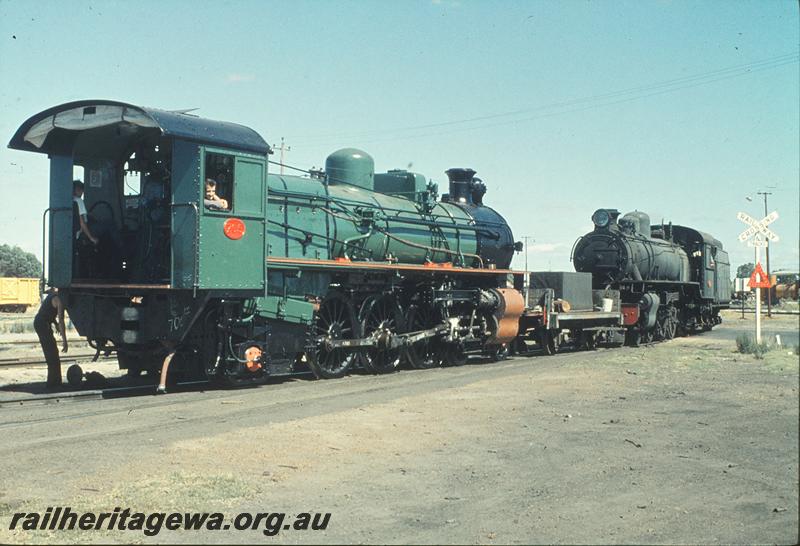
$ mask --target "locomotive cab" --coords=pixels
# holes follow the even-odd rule
[[[703,298],[713,302],[715,306],[726,307],[730,302],[731,296],[730,281],[730,266],[728,254],[723,248],[722,243],[711,235],[688,227],[675,225],[671,229],[676,243],[686,249],[692,272],[692,278],[698,282],[700,291]]]
[[[262,297],[266,292],[266,248],[264,228],[266,210],[268,145],[256,132],[244,126],[200,118],[180,112],[151,109],[113,101],[91,100],[68,103],[42,112],[25,121],[9,143],[9,148],[47,154],[50,160],[49,205],[43,216],[43,268],[49,285],[59,287],[76,330],[95,347],[117,349],[121,367],[131,370],[151,369],[160,364],[165,348],[186,344],[186,338],[213,295],[216,299]],[[83,181],[89,238],[78,217],[79,204],[73,195],[73,180]],[[216,203],[209,203],[206,179],[214,180]]]
[[[49,239],[46,268],[49,284],[61,288],[80,286],[155,286],[169,288],[239,288],[257,286],[262,294],[264,289],[263,261],[240,265],[241,275],[226,276],[227,282],[212,279],[220,261],[235,255],[221,243],[228,240],[238,248],[246,244],[248,253],[264,257],[264,237],[259,235],[266,202],[266,155],[269,147],[255,131],[238,125],[202,119],[185,113],[157,110],[111,101],[80,101],[51,108],[27,120],[12,138],[9,148],[49,154],[50,161],[49,206],[45,213],[45,238]],[[81,230],[77,203],[73,198],[73,181],[77,179],[84,183],[83,196],[91,238]],[[206,179],[214,180],[217,196],[224,200],[226,207],[205,206]],[[252,227],[252,235],[243,243],[242,231]]]

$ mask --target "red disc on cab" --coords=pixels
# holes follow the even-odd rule
[[[229,218],[224,222],[223,229],[224,233],[229,239],[236,240],[240,239],[244,236],[246,232],[246,228],[244,222],[237,218]]]

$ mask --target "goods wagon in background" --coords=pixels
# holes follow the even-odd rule
[[[39,279],[33,278],[18,278],[2,277],[0,280],[0,312],[9,312],[24,313],[29,306],[37,306],[40,301],[40,290]]]

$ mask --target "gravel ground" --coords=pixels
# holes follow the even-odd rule
[[[84,400],[44,398],[18,403],[36,389],[27,380],[0,377],[0,431],[5,439],[0,447],[0,542],[291,543],[796,543],[798,539],[798,357],[786,348],[770,351],[763,360],[735,353],[733,337],[753,324],[730,318],[709,334],[638,348],[605,349],[425,371],[407,371],[384,377],[359,375],[336,381],[289,380],[254,389],[184,392],[166,396]],[[57,532],[9,530],[12,513],[58,505],[78,510],[112,511],[116,506],[141,511],[220,511],[231,517],[240,512],[331,512],[330,523],[325,531],[286,530],[267,538],[261,531],[163,531],[153,538],[136,531]],[[797,334],[797,317],[779,317],[769,322],[776,332]]]

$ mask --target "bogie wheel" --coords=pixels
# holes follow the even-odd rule
[[[493,362],[499,362],[507,359],[511,352],[509,344],[501,344],[487,347],[486,350]]]
[[[641,336],[641,331],[635,328],[630,329],[626,330],[625,337],[625,345],[633,347],[639,347],[641,342],[642,334]]]
[[[522,336],[517,336],[511,343],[511,355],[526,355],[529,351],[527,344],[525,340]]]
[[[598,346],[598,333],[595,331],[587,332],[583,332],[583,337],[582,348],[589,350],[596,350]]]
[[[358,356],[356,350],[340,347],[330,347],[326,342],[337,340],[360,338],[361,329],[352,304],[348,296],[335,292],[328,295],[319,308],[314,326],[314,334],[318,341],[315,350],[309,352],[307,356],[308,364],[315,376],[321,379],[330,379],[343,377],[351,368],[357,360]]]
[[[574,337],[574,344],[577,349],[582,350],[595,350],[597,347],[598,332],[594,331],[579,330],[573,333]]]
[[[701,327],[701,332],[706,332],[711,330],[713,325],[710,313],[707,310],[702,312],[700,319]]]
[[[440,339],[434,337],[421,340],[406,347],[405,352],[405,357],[411,367],[418,369],[426,369],[440,366],[443,358],[443,345]],[[409,307],[406,322],[408,332],[415,332],[432,328],[441,322],[438,311],[434,308],[423,304],[414,304]]]
[[[665,328],[666,330],[667,315],[666,311],[659,310],[655,326],[651,332],[651,338],[655,341],[660,341],[665,339],[666,335]]]
[[[394,297],[387,295],[369,297],[362,306],[360,316],[361,327],[364,337],[376,336],[377,347],[368,347],[362,353],[363,362],[367,369],[376,373],[389,373],[395,371],[399,366],[403,352],[400,347],[392,348],[388,346],[393,334],[404,332],[404,322],[401,310]]]
[[[558,332],[549,329],[541,330],[540,337],[540,345],[545,355],[553,355],[557,353],[559,348],[559,336]]]
[[[459,366],[463,365],[468,361],[468,357],[462,344],[457,342],[455,343],[451,343],[446,346],[444,359],[444,363],[448,366]]]
[[[675,307],[670,305],[664,327],[664,339],[669,340],[673,339],[676,335],[678,322],[677,315],[677,311]]]

